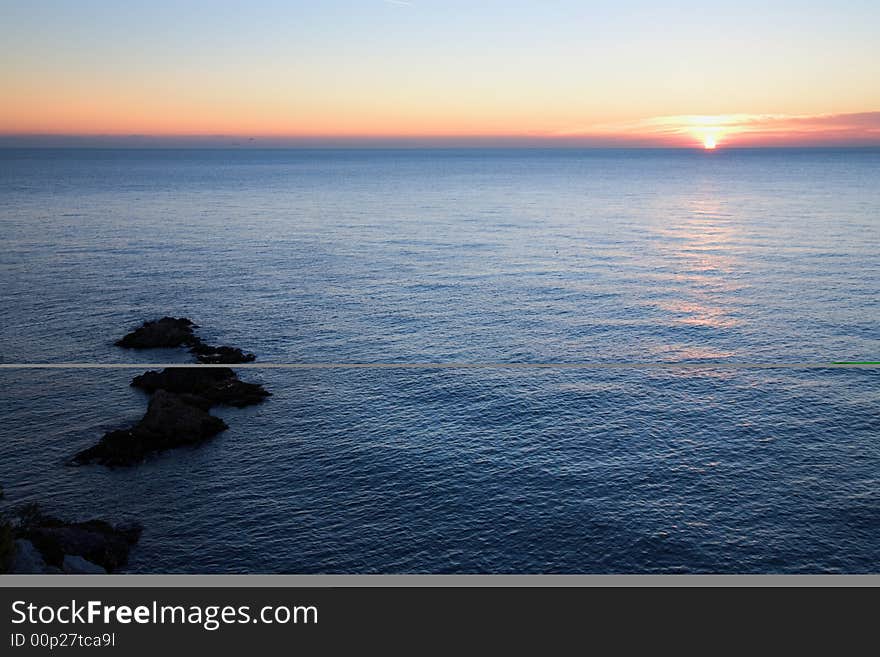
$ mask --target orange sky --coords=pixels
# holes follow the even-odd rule
[[[570,145],[697,146],[714,141],[719,147],[773,145],[880,145],[880,65],[874,28],[880,20],[877,3],[799,3],[719,2],[710,9],[702,3],[625,1],[601,9],[573,0],[550,2],[335,0],[317,3],[265,1],[258,12],[234,1],[115,3],[104,0],[76,3],[36,0],[0,8],[0,136],[52,135],[254,138],[257,143],[314,142],[333,140],[531,143]]]

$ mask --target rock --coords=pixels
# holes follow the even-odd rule
[[[64,573],[71,574],[106,574],[107,570],[103,567],[93,563],[77,555],[65,555],[63,559],[62,569]]]
[[[14,552],[12,562],[8,571],[13,574],[42,574],[46,572],[47,565],[42,555],[37,549],[31,541],[24,539],[18,539],[14,541]]]
[[[239,348],[223,346],[214,347],[199,341],[191,347],[190,353],[194,354],[199,362],[207,364],[233,364],[251,362],[256,358],[254,354],[244,352]]]
[[[234,371],[228,368],[174,367],[158,371],[150,371],[136,377],[132,381],[131,385],[151,393],[160,390],[174,393],[196,395],[208,400],[213,404],[221,404],[238,407],[242,407],[259,403],[271,394],[258,384],[239,381]]]
[[[159,389],[150,400],[146,414],[137,427],[154,435],[172,438],[179,442],[198,442],[228,428],[221,419],[209,414],[210,402],[202,397],[194,395],[170,393]]]
[[[75,464],[98,463],[110,466],[131,465],[141,461],[149,454],[174,447],[201,442],[228,428],[223,420],[209,414],[207,409],[216,404],[242,407],[259,403],[271,394],[260,385],[240,381],[234,371],[225,367],[173,367],[160,371],[150,371],[134,378],[131,385],[154,394],[144,417],[132,428],[107,432],[96,445],[76,454],[71,461]],[[252,362],[256,356],[235,347],[206,345],[194,332],[196,325],[188,318],[164,317],[158,320],[148,321],[115,343],[119,346],[138,349],[187,346],[200,363],[214,365]]]
[[[145,322],[137,329],[118,340],[115,344],[121,347],[138,349],[157,348],[169,348],[196,344],[200,340],[194,335],[193,330],[196,326],[191,320],[184,318],[164,317],[158,320]]]
[[[255,355],[232,346],[212,346],[204,343],[192,330],[199,327],[187,318],[164,317],[158,320],[144,322],[140,327],[114,343],[120,347],[140,349],[188,346],[199,362],[207,364],[231,364],[251,362],[255,360]]]
[[[213,402],[203,397],[190,394],[178,394],[158,389],[151,399],[146,414],[135,426],[129,429],[111,431],[103,436],[99,443],[74,455],[73,464],[97,463],[109,466],[129,466],[140,462],[150,454],[179,446],[196,444],[212,437],[229,427],[223,420],[207,413]]]
[[[141,533],[141,526],[136,524],[120,525],[114,526],[103,520],[91,520],[83,522],[66,522],[50,516],[41,514],[28,520],[18,529],[19,533],[37,549],[45,561],[47,567],[61,568],[68,573],[66,561],[72,555],[102,568],[108,572],[121,568],[126,564],[131,547],[138,541]]]

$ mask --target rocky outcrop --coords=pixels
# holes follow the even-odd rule
[[[195,344],[199,340],[194,334],[193,329],[198,327],[191,320],[184,318],[164,317],[158,320],[144,322],[140,327],[129,333],[115,343],[119,347],[138,349],[161,348],[171,348]]]
[[[97,463],[109,466],[126,466],[138,463],[151,454],[180,446],[197,444],[210,438],[229,427],[223,420],[207,412],[213,402],[197,395],[172,393],[164,390],[157,390],[150,401],[146,414],[136,425],[128,429],[112,431],[104,435],[96,445],[80,452],[73,457],[73,464]]]
[[[96,463],[108,466],[128,466],[141,462],[151,454],[180,446],[197,444],[228,428],[225,422],[209,413],[209,407],[216,405],[242,407],[260,403],[271,394],[260,385],[241,381],[233,370],[227,367],[182,366],[147,372],[134,378],[130,384],[152,394],[146,414],[135,426],[106,433],[97,444],[74,455],[70,462],[77,465]],[[255,356],[236,347],[207,345],[193,332],[197,325],[189,319],[166,316],[158,320],[148,321],[116,342],[117,346],[139,349],[176,347],[187,346],[199,362],[209,365],[243,363],[255,360]]]
[[[15,554],[9,571],[15,573],[83,573],[95,574],[115,571],[126,565],[131,548],[139,540],[142,529],[138,524],[113,525],[103,520],[90,520],[82,522],[68,522],[42,513],[38,506],[30,505],[22,509],[16,518],[15,539]]]
[[[163,390],[174,393],[196,395],[205,399],[214,404],[220,404],[238,407],[243,407],[260,403],[271,394],[258,384],[240,381],[233,369],[225,368],[174,367],[158,371],[149,371],[132,379],[131,385],[152,393],[158,390]]]
[[[152,394],[145,415],[133,427],[107,432],[96,445],[74,454],[71,464],[99,463],[108,466],[129,466],[141,462],[149,455],[176,447],[201,443],[229,427],[223,420],[209,413],[211,407],[219,404],[241,407],[259,403],[271,394],[260,385],[240,381],[232,369],[212,365],[248,363],[255,360],[255,356],[236,347],[207,345],[195,333],[196,324],[187,318],[167,317],[147,322],[116,341],[117,346],[135,349],[187,347],[198,362],[213,367],[185,366],[147,372],[135,378],[130,384]],[[132,546],[139,540],[142,528],[138,524],[114,525],[98,519],[81,522],[67,522],[41,513],[35,505],[21,508],[13,518],[0,510],[0,572],[92,574],[112,572],[125,566]]]
[[[214,346],[206,344],[193,332],[198,326],[188,318],[176,318],[167,316],[158,320],[148,321],[116,342],[117,346],[136,349],[167,348],[186,346],[199,362],[207,364],[237,364],[255,361],[255,354],[245,352],[239,348],[228,346]]]

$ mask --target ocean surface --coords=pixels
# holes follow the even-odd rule
[[[121,150],[1,150],[0,155],[0,361],[7,363],[114,363],[189,362],[182,350],[125,351],[112,342],[144,320],[165,315],[192,317],[206,341],[243,347],[265,363],[613,363],[640,362],[796,363],[880,359],[880,150],[638,151],[399,150],[395,151]],[[0,480],[9,503],[37,501],[61,517],[140,521],[146,528],[128,566],[131,572],[353,573],[880,572],[880,369],[736,369],[720,366],[696,370],[473,369],[241,370],[241,379],[263,382],[275,395],[259,407],[215,410],[231,427],[204,446],[167,452],[133,468],[68,467],[65,460],[109,431],[141,417],[148,397],[127,385],[138,370],[0,370]]]

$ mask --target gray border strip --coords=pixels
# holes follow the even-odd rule
[[[130,575],[0,575],[0,588],[12,587],[33,588],[59,587],[94,588],[98,587],[119,588],[197,587],[266,588],[297,587],[322,588],[377,587],[679,587],[732,587],[753,586],[768,587],[880,587],[880,575],[687,575],[683,574],[661,575]]]
[[[279,363],[205,364],[193,363],[0,363],[0,370],[45,369],[132,369],[195,368],[280,369],[306,370],[311,369],[497,369],[667,369],[880,369],[880,361],[874,362],[798,362],[792,363],[694,362],[576,362],[544,363],[491,362],[479,363],[455,362],[429,362],[331,363],[327,362]]]

